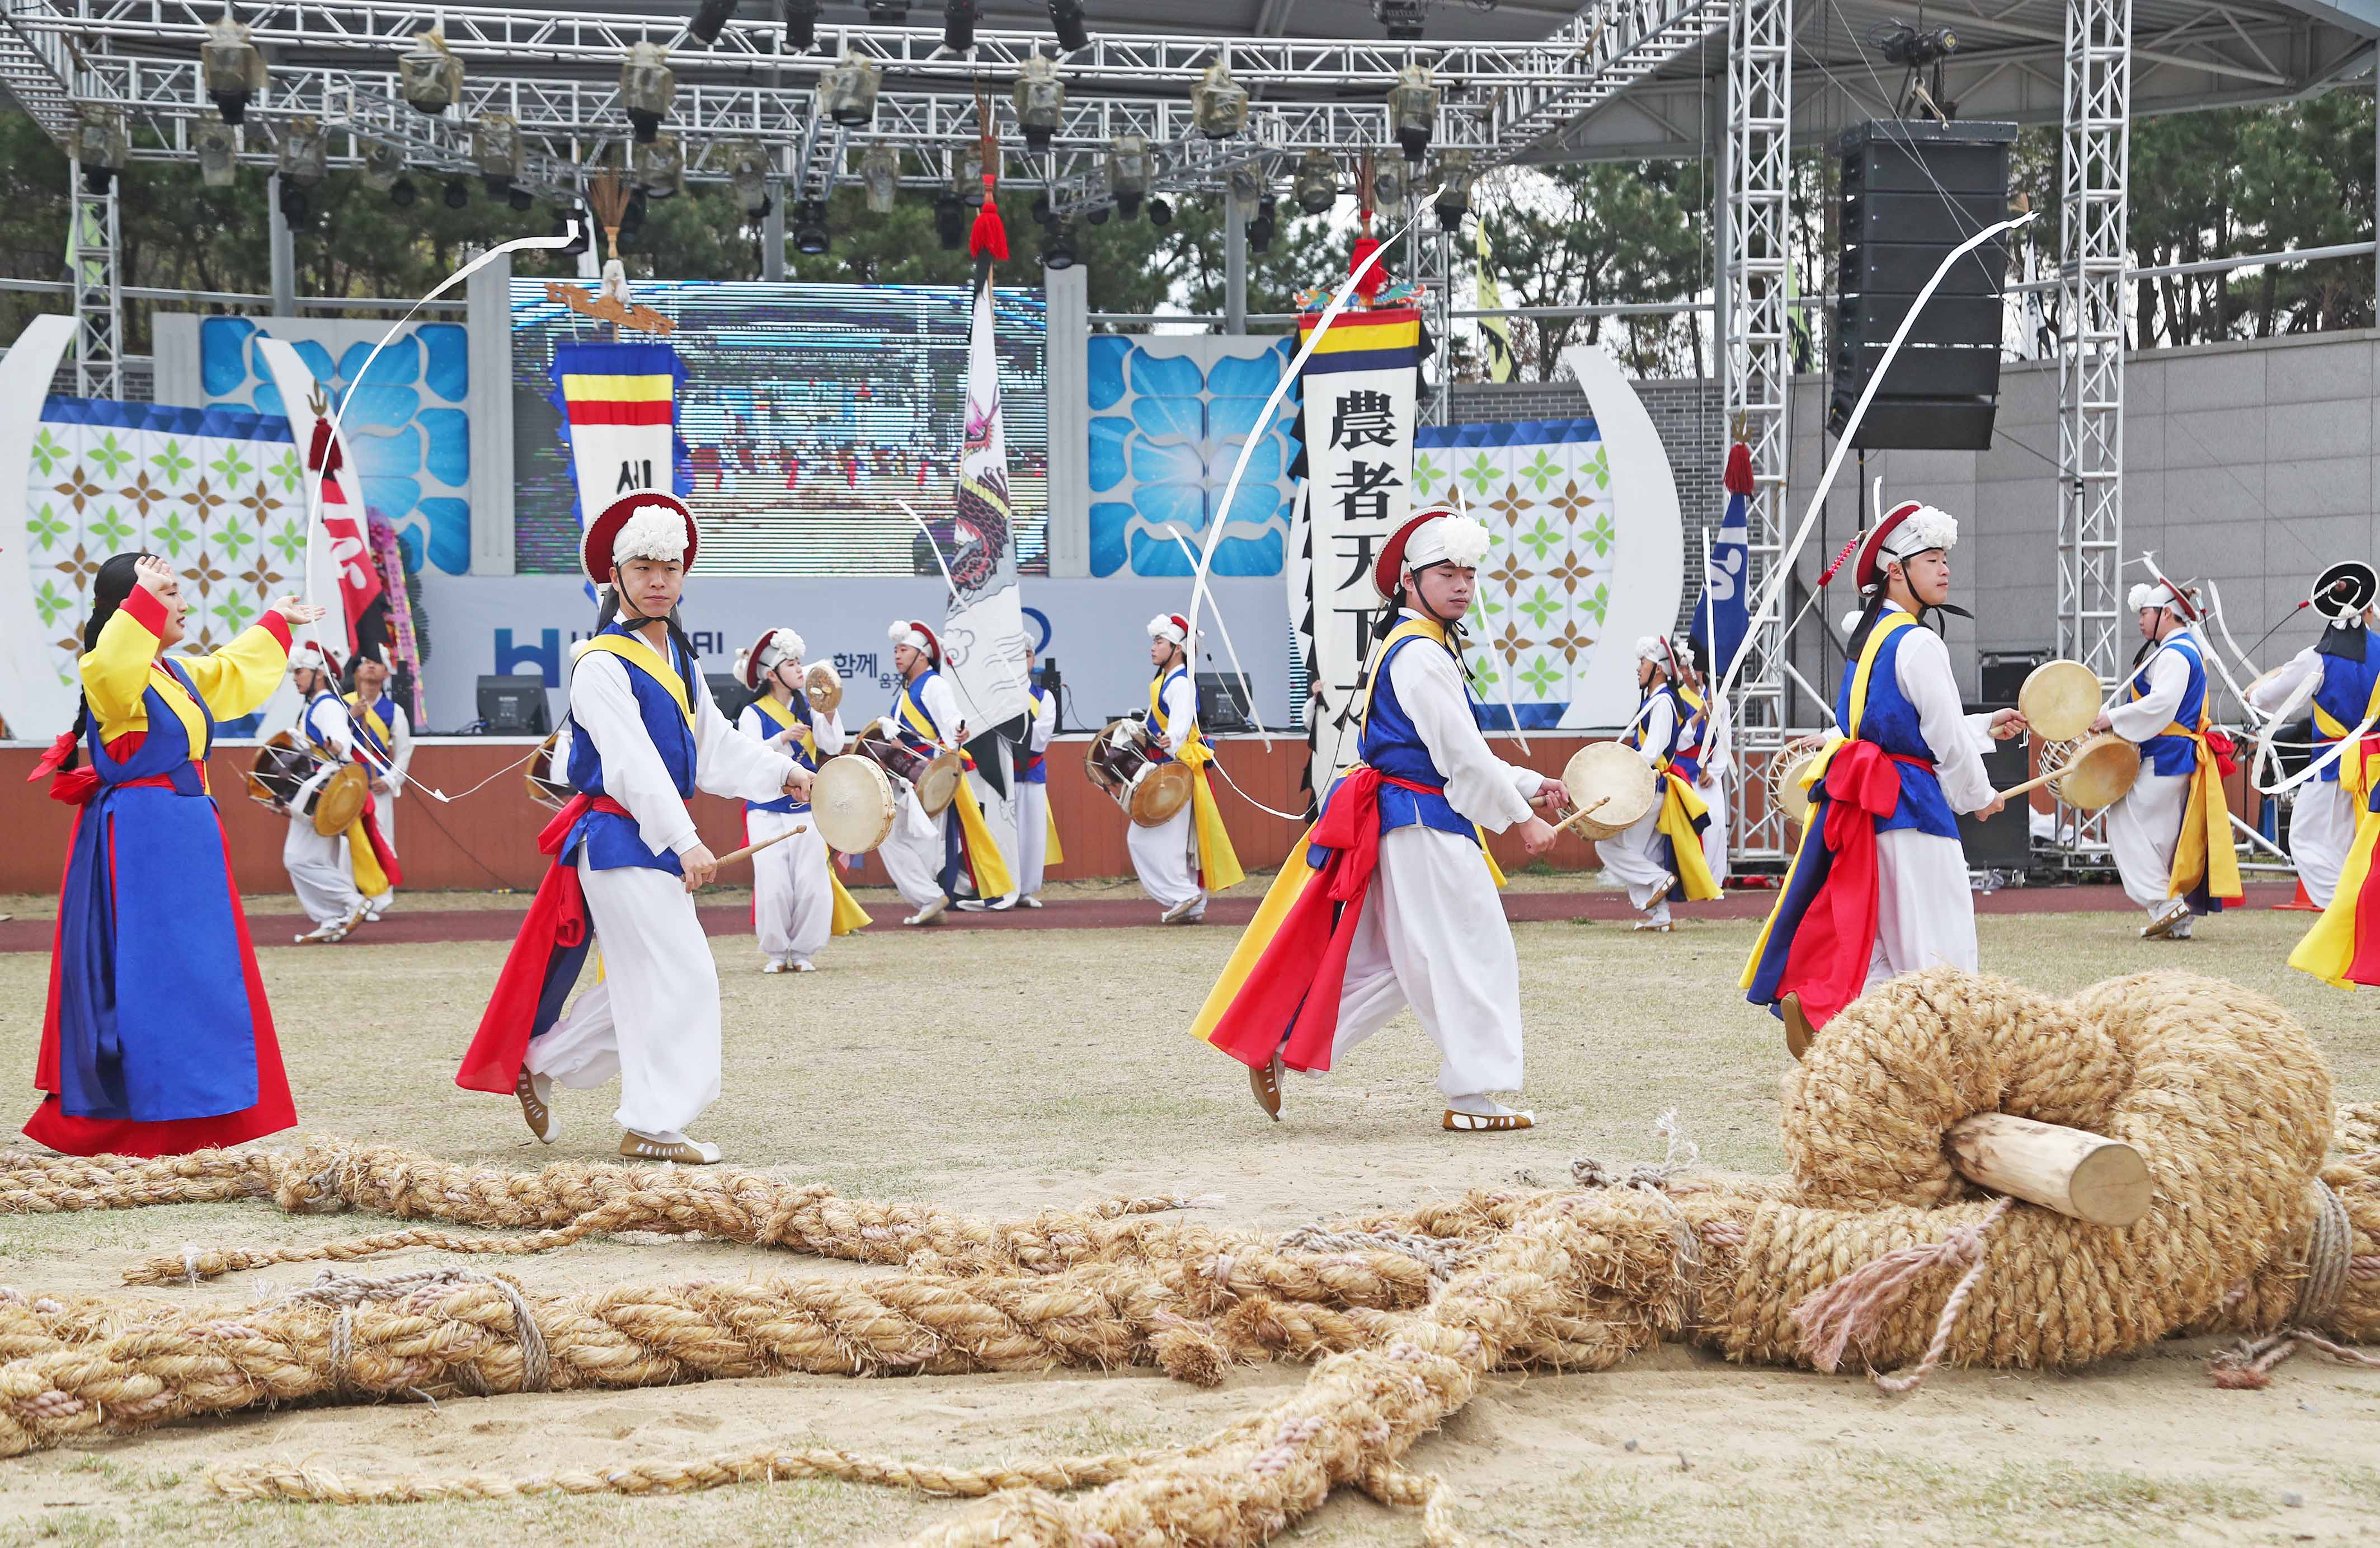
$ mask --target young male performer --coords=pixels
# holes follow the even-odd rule
[[[1977,947],[1968,870],[1954,815],[1964,811],[1987,819],[2003,810],[1982,761],[1990,740],[2012,737],[2024,727],[2017,711],[1966,716],[1945,643],[1921,623],[1925,610],[1947,606],[1958,523],[1946,512],[1911,501],[1889,512],[1860,546],[1855,577],[1865,602],[1851,635],[1835,713],[1844,734],[1818,763],[1809,816],[1781,893],[1741,980],[1752,1003],[1767,1006],[1785,1022],[1789,1048],[1798,1058],[1816,1031],[1873,983],[1937,964],[1977,971]]]
[[[832,934],[848,933],[870,921],[835,878],[831,855],[805,801],[782,793],[770,799],[746,801],[747,842],[764,842],[796,828],[794,835],[753,856],[755,929],[767,973],[815,971],[813,957]],[[770,628],[735,660],[738,677],[759,696],[738,715],[737,728],[755,740],[790,755],[806,770],[816,772],[821,760],[840,754],[847,741],[837,712],[819,710],[801,689],[805,641],[790,628]]]
[[[1683,649],[1662,636],[1646,636],[1637,641],[1637,676],[1645,700],[1635,725],[1622,740],[1637,749],[1657,777],[1657,799],[1653,808],[1627,829],[1597,846],[1607,871],[1628,887],[1631,905],[1645,914],[1634,930],[1666,932],[1671,930],[1670,902],[1718,898],[1721,892],[1711,872],[1703,838],[1710,815],[1698,786],[1702,749],[1697,739],[1704,703],[1687,686]]]
[[[2380,716],[2380,652],[2371,649],[2370,634],[2380,610],[2373,605],[2380,582],[2371,567],[2352,562],[2327,570],[2317,583],[2314,596],[2331,620],[2321,638],[2273,674],[2248,688],[2247,698],[2252,707],[2270,714],[2311,695],[2315,759],[2320,759],[2368,718]],[[2380,737],[2367,735],[2358,745],[2345,749],[2313,778],[2295,786],[2290,823],[2290,854],[2308,898],[2319,908],[2329,908],[2371,794],[2380,783]]]
[[[1062,863],[1063,856],[1048,802],[1047,750],[1058,721],[1058,705],[1050,689],[1032,680],[1038,654],[1028,646],[1026,656],[1030,699],[1030,718],[1026,751],[1019,762],[1017,800],[1018,861],[1014,877],[1022,907],[1041,908],[1040,896],[1046,865]]]
[[[295,937],[297,945],[336,944],[369,918],[369,898],[358,885],[362,872],[379,883],[373,897],[387,892],[385,876],[376,865],[360,865],[350,857],[346,837],[318,834],[307,809],[323,785],[357,756],[352,720],[337,694],[337,665],[317,640],[298,641],[289,654],[292,681],[304,703],[295,733],[298,741],[325,760],[309,775],[285,811],[289,823],[282,857],[295,894],[314,928]]]
[[[2194,591],[2162,579],[2132,587],[2129,600],[2146,644],[2122,701],[2104,710],[2091,729],[2110,730],[2140,745],[2143,767],[2129,792],[2107,810],[2107,835],[2126,894],[2150,916],[2140,933],[2146,939],[2189,940],[2194,918],[2240,899],[2241,890],[2216,751],[2208,739],[2208,681],[2203,646],[2191,627],[2201,616]]]
[[[901,896],[915,911],[903,920],[908,926],[936,925],[957,896],[961,877],[971,880],[974,897],[989,901],[1009,898],[1014,890],[1006,859],[993,837],[968,782],[963,778],[950,805],[938,815],[927,815],[913,786],[903,791],[893,831],[877,851]],[[875,726],[922,757],[962,751],[969,729],[950,680],[941,676],[942,653],[939,640],[924,622],[895,619],[887,630],[902,683],[890,712]]]
[[[1162,824],[1149,827],[1127,819],[1127,848],[1145,891],[1160,908],[1160,924],[1200,923],[1209,893],[1231,887],[1245,877],[1221,821],[1207,771],[1213,755],[1198,727],[1196,689],[1189,664],[1189,622],[1180,615],[1160,615],[1148,623],[1153,675],[1146,721],[1124,723],[1124,733],[1137,739],[1156,764],[1180,760],[1193,772],[1192,798]]]
[[[747,801],[809,795],[810,774],[788,755],[737,734],[713,703],[675,611],[699,542],[694,515],[676,498],[650,490],[623,496],[588,525],[581,554],[587,578],[603,586],[601,631],[581,647],[569,683],[571,799],[539,839],[553,861],[524,923],[455,1081],[467,1089],[516,1093],[530,1130],[550,1144],[557,1132],[552,1087],[589,1088],[620,1077],[621,1154],[636,1158],[710,1164],[721,1150],[685,1132],[720,1093],[721,1018],[717,973],[692,897],[718,868],[685,804],[697,788]],[[563,1014],[563,1003],[599,941],[603,975]]]
[[[393,672],[386,645],[354,657],[352,667],[354,689],[343,700],[358,749],[370,773],[374,821],[388,850],[395,851],[395,800],[404,786],[413,749],[409,717],[386,689]],[[395,901],[395,884],[376,896],[366,897],[366,921],[379,920]]]
[[[1269,892],[1201,1011],[1195,1031],[1247,1066],[1257,1104],[1278,1120],[1283,1067],[1322,1073],[1407,1005],[1442,1054],[1443,1129],[1500,1132],[1533,1127],[1534,1117],[1487,1094],[1522,1086],[1523,1043],[1516,953],[1479,831],[1519,828],[1532,857],[1551,847],[1556,831],[1531,810],[1539,801],[1559,809],[1567,799],[1560,782],[1496,760],[1478,728],[1454,629],[1471,604],[1490,534],[1475,519],[1433,509],[1408,520],[1380,551],[1372,576],[1378,595],[1402,604],[1366,664],[1361,761],[1332,786],[1321,814]]]

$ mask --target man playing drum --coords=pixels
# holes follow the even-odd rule
[[[353,724],[337,693],[337,665],[317,640],[298,642],[289,656],[293,685],[304,702],[296,729],[298,742],[314,753],[319,764],[287,806],[288,828],[282,857],[295,894],[314,928],[294,938],[298,945],[337,943],[370,918],[370,900],[389,891],[381,868],[352,862],[344,835],[320,834],[310,812],[325,783],[358,757]],[[369,894],[358,885],[368,869],[378,887]]]
[[[1442,1054],[1443,1129],[1500,1132],[1531,1127],[1535,1119],[1488,1094],[1522,1086],[1523,1034],[1516,952],[1479,831],[1519,828],[1528,855],[1550,849],[1556,830],[1532,811],[1533,803],[1565,804],[1562,783],[1498,761],[1479,731],[1455,630],[1475,596],[1476,570],[1490,544],[1485,526],[1442,508],[1415,515],[1382,548],[1372,573],[1378,593],[1402,603],[1366,664],[1360,762],[1332,786],[1318,820],[1284,866],[1202,1009],[1195,1031],[1246,1065],[1257,1103],[1278,1120],[1284,1067],[1320,1074],[1407,1006]]]
[[[1192,798],[1162,823],[1148,826],[1135,821],[1127,826],[1128,850],[1144,890],[1160,908],[1160,924],[1200,923],[1209,894],[1233,885],[1245,877],[1221,821],[1206,770],[1213,756],[1198,727],[1196,689],[1190,671],[1189,624],[1182,615],[1169,614],[1151,618],[1148,626],[1153,676],[1146,721],[1122,723],[1118,734],[1134,739],[1155,765],[1179,760],[1192,772]]]
[[[813,958],[832,934],[848,933],[870,921],[834,877],[832,858],[807,800],[782,792],[768,799],[746,801],[747,842],[762,843],[791,832],[792,836],[753,855],[755,930],[766,973],[813,972]],[[736,728],[765,746],[792,756],[805,770],[816,773],[822,760],[842,753],[846,740],[837,712],[820,710],[803,690],[805,641],[789,627],[768,629],[735,660],[738,677],[759,696],[740,713]]]
[[[1656,775],[1658,796],[1651,810],[1619,835],[1597,841],[1597,852],[1612,877],[1627,886],[1632,906],[1645,913],[1635,930],[1666,932],[1671,929],[1670,902],[1709,900],[1721,895],[1709,865],[1703,835],[1711,819],[1699,788],[1704,701],[1690,687],[1685,649],[1665,637],[1648,636],[1637,640],[1637,676],[1645,698],[1633,728],[1621,739],[1637,750]]]
[[[395,848],[395,799],[403,789],[413,749],[409,717],[387,689],[393,670],[388,647],[384,644],[359,652],[352,661],[353,690],[343,700],[360,751],[369,770],[373,818],[384,845],[393,852]],[[395,900],[394,884],[377,896],[366,897],[367,921],[379,920]]]
[[[903,792],[894,829],[877,851],[901,896],[914,911],[903,920],[906,926],[937,924],[959,894],[959,882],[969,881],[975,897],[1005,905],[1014,890],[1007,864],[965,780],[961,779],[951,805],[929,815],[914,784]],[[952,684],[941,673],[942,654],[938,639],[923,621],[895,619],[887,630],[902,683],[891,711],[874,727],[922,757],[961,752],[969,733]]]
[[[1741,979],[1750,1000],[1781,1018],[1797,1058],[1815,1031],[1872,983],[1938,964],[1977,971],[1977,945],[1968,869],[1954,813],[1997,814],[2005,804],[1989,782],[1983,757],[1991,740],[2013,737],[2024,727],[2017,710],[1966,716],[1945,643],[1922,623],[1925,611],[1947,605],[1958,523],[1942,510],[1908,501],[1890,511],[1860,545],[1855,577],[1864,600],[1849,639],[1835,714],[1844,736],[1818,759],[1803,836],[1777,903]]]
[[[2208,676],[2203,646],[2191,627],[2201,616],[2194,591],[2160,579],[2132,587],[2129,599],[2145,642],[2121,701],[2103,711],[2091,730],[2111,730],[2140,746],[2143,768],[2128,793],[2107,810],[2106,832],[2126,894],[2150,915],[2143,938],[2181,940],[2192,939],[2193,919],[2242,896],[2216,746],[2208,738]]]
[[[2322,758],[2367,719],[2380,714],[2380,652],[2371,647],[2371,631],[2380,616],[2373,602],[2380,584],[2370,566],[2352,562],[2334,567],[2318,580],[2313,603],[2330,620],[2321,638],[2275,672],[2249,687],[2246,697],[2252,707],[2268,714],[2280,713],[2291,701],[2311,702],[2315,758]],[[2329,908],[2370,797],[2380,785],[2380,737],[2367,736],[2293,790],[2289,848],[2308,897],[2318,908]]]

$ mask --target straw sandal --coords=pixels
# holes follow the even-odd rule
[[[1797,1062],[1803,1060],[1816,1033],[1806,1016],[1797,993],[1787,993],[1779,1004],[1784,1026],[1787,1050]]]
[[[552,1144],[558,1134],[558,1123],[552,1108],[538,1089],[538,1079],[523,1064],[516,1076],[516,1091],[525,1121],[534,1136],[543,1143]]]
[[[716,1145],[687,1140],[665,1141],[633,1131],[624,1131],[619,1152],[624,1157],[695,1165],[713,1164],[721,1161],[722,1155]]]
[[[1282,1061],[1277,1052],[1265,1066],[1249,1067],[1249,1082],[1252,1092],[1259,1107],[1275,1122],[1279,1121],[1281,1103],[1281,1079],[1283,1070]]]
[[[2170,900],[2168,908],[2139,931],[2143,939],[2175,939],[2174,931],[2192,917],[2187,899],[2178,897]]]
[[[950,901],[946,896],[937,898],[904,920],[904,924],[909,926],[923,926],[940,923]]]
[[[1500,1132],[1527,1129],[1534,1127],[1534,1114],[1528,1110],[1492,1115],[1468,1114],[1450,1108],[1443,1113],[1442,1128],[1449,1131],[1466,1132]]]

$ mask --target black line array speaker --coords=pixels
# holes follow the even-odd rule
[[[1839,436],[1918,294],[1950,251],[1976,232],[2007,218],[2010,155],[2018,128],[2013,123],[1871,121],[1847,130],[1838,146],[1840,166],[1840,249],[1828,429]],[[1954,264],[1922,311],[1852,439],[1860,448],[1988,449],[1998,384],[2007,255],[2004,238],[1994,238]]]

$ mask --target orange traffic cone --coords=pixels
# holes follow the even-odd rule
[[[2297,881],[2294,896],[2289,901],[2272,906],[2273,911],[2298,911],[2321,912],[2322,908],[2311,900],[2301,876]]]

